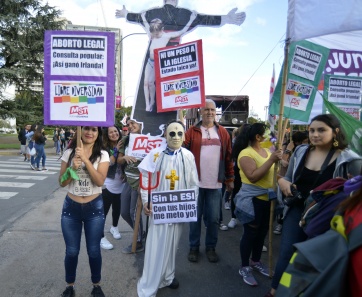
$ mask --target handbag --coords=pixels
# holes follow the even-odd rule
[[[29,150],[29,146],[27,149],[27,153],[31,156],[32,156],[36,155],[36,151],[34,147],[30,149]]]

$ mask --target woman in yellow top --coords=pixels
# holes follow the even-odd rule
[[[238,158],[238,166],[240,170],[240,174],[242,186],[235,198],[236,204],[236,214],[238,218],[243,224],[244,228],[244,232],[240,242],[241,266],[238,273],[243,277],[244,282],[255,287],[257,283],[252,273],[253,270],[259,271],[262,275],[268,276],[269,272],[267,267],[263,265],[260,261],[264,240],[267,234],[269,226],[269,221],[270,203],[269,198],[272,193],[274,168],[274,163],[282,158],[282,153],[280,149],[272,153],[267,149],[262,147],[261,144],[265,139],[266,126],[261,123],[256,123],[252,125],[245,125],[235,142],[234,147],[241,149]]]

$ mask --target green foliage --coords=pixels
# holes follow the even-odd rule
[[[0,118],[5,119],[9,117],[16,118],[18,126],[22,127],[26,123],[43,123],[43,92],[31,90],[31,84],[43,81],[43,54],[44,34],[46,30],[54,30],[61,29],[64,23],[60,18],[61,12],[47,4],[43,5],[41,0],[1,0],[0,11],[0,90],[2,90],[11,85],[16,85],[16,99],[7,97],[0,91]]]
[[[29,90],[29,86],[34,82],[40,82],[43,78],[43,52],[44,32],[47,30],[54,30],[62,28],[63,22],[59,20],[61,12],[47,4],[43,5],[41,0],[2,0],[0,7],[0,88],[4,89],[5,87],[13,84],[17,86],[18,91]]]
[[[132,107],[123,107],[119,110],[116,110],[115,115],[115,125],[119,127],[123,127],[122,126],[121,122],[125,114],[128,114],[126,115],[130,116],[132,111]]]
[[[247,121],[249,124],[259,123],[264,122],[259,118],[257,118],[250,116]]]

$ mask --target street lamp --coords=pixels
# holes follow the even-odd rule
[[[123,47],[121,47],[120,54],[121,58],[120,59],[121,66],[120,71],[120,78],[119,91],[119,95],[122,96],[122,82],[123,70],[122,72],[123,64]],[[117,53],[118,48],[125,38],[126,38],[133,35],[147,35],[147,33],[143,33],[139,32],[141,33],[132,33],[125,36],[121,38],[121,39],[118,43],[116,47],[116,51],[115,52]]]

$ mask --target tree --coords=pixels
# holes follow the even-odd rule
[[[61,11],[54,8],[47,4],[43,5],[40,0],[2,0],[0,7],[0,90],[5,88],[10,85],[16,85],[17,92],[29,91],[32,83],[42,81],[43,77],[43,54],[44,32],[47,30],[54,30],[61,29],[64,24],[64,20],[60,20]],[[13,98],[6,98],[0,92],[0,104],[5,106],[0,106],[2,112],[12,106],[7,102],[2,102]]]
[[[121,122],[123,118],[126,114],[129,116],[130,116],[132,111],[132,107],[122,107],[120,110],[116,110],[115,115],[115,125],[119,127],[121,126]]]

